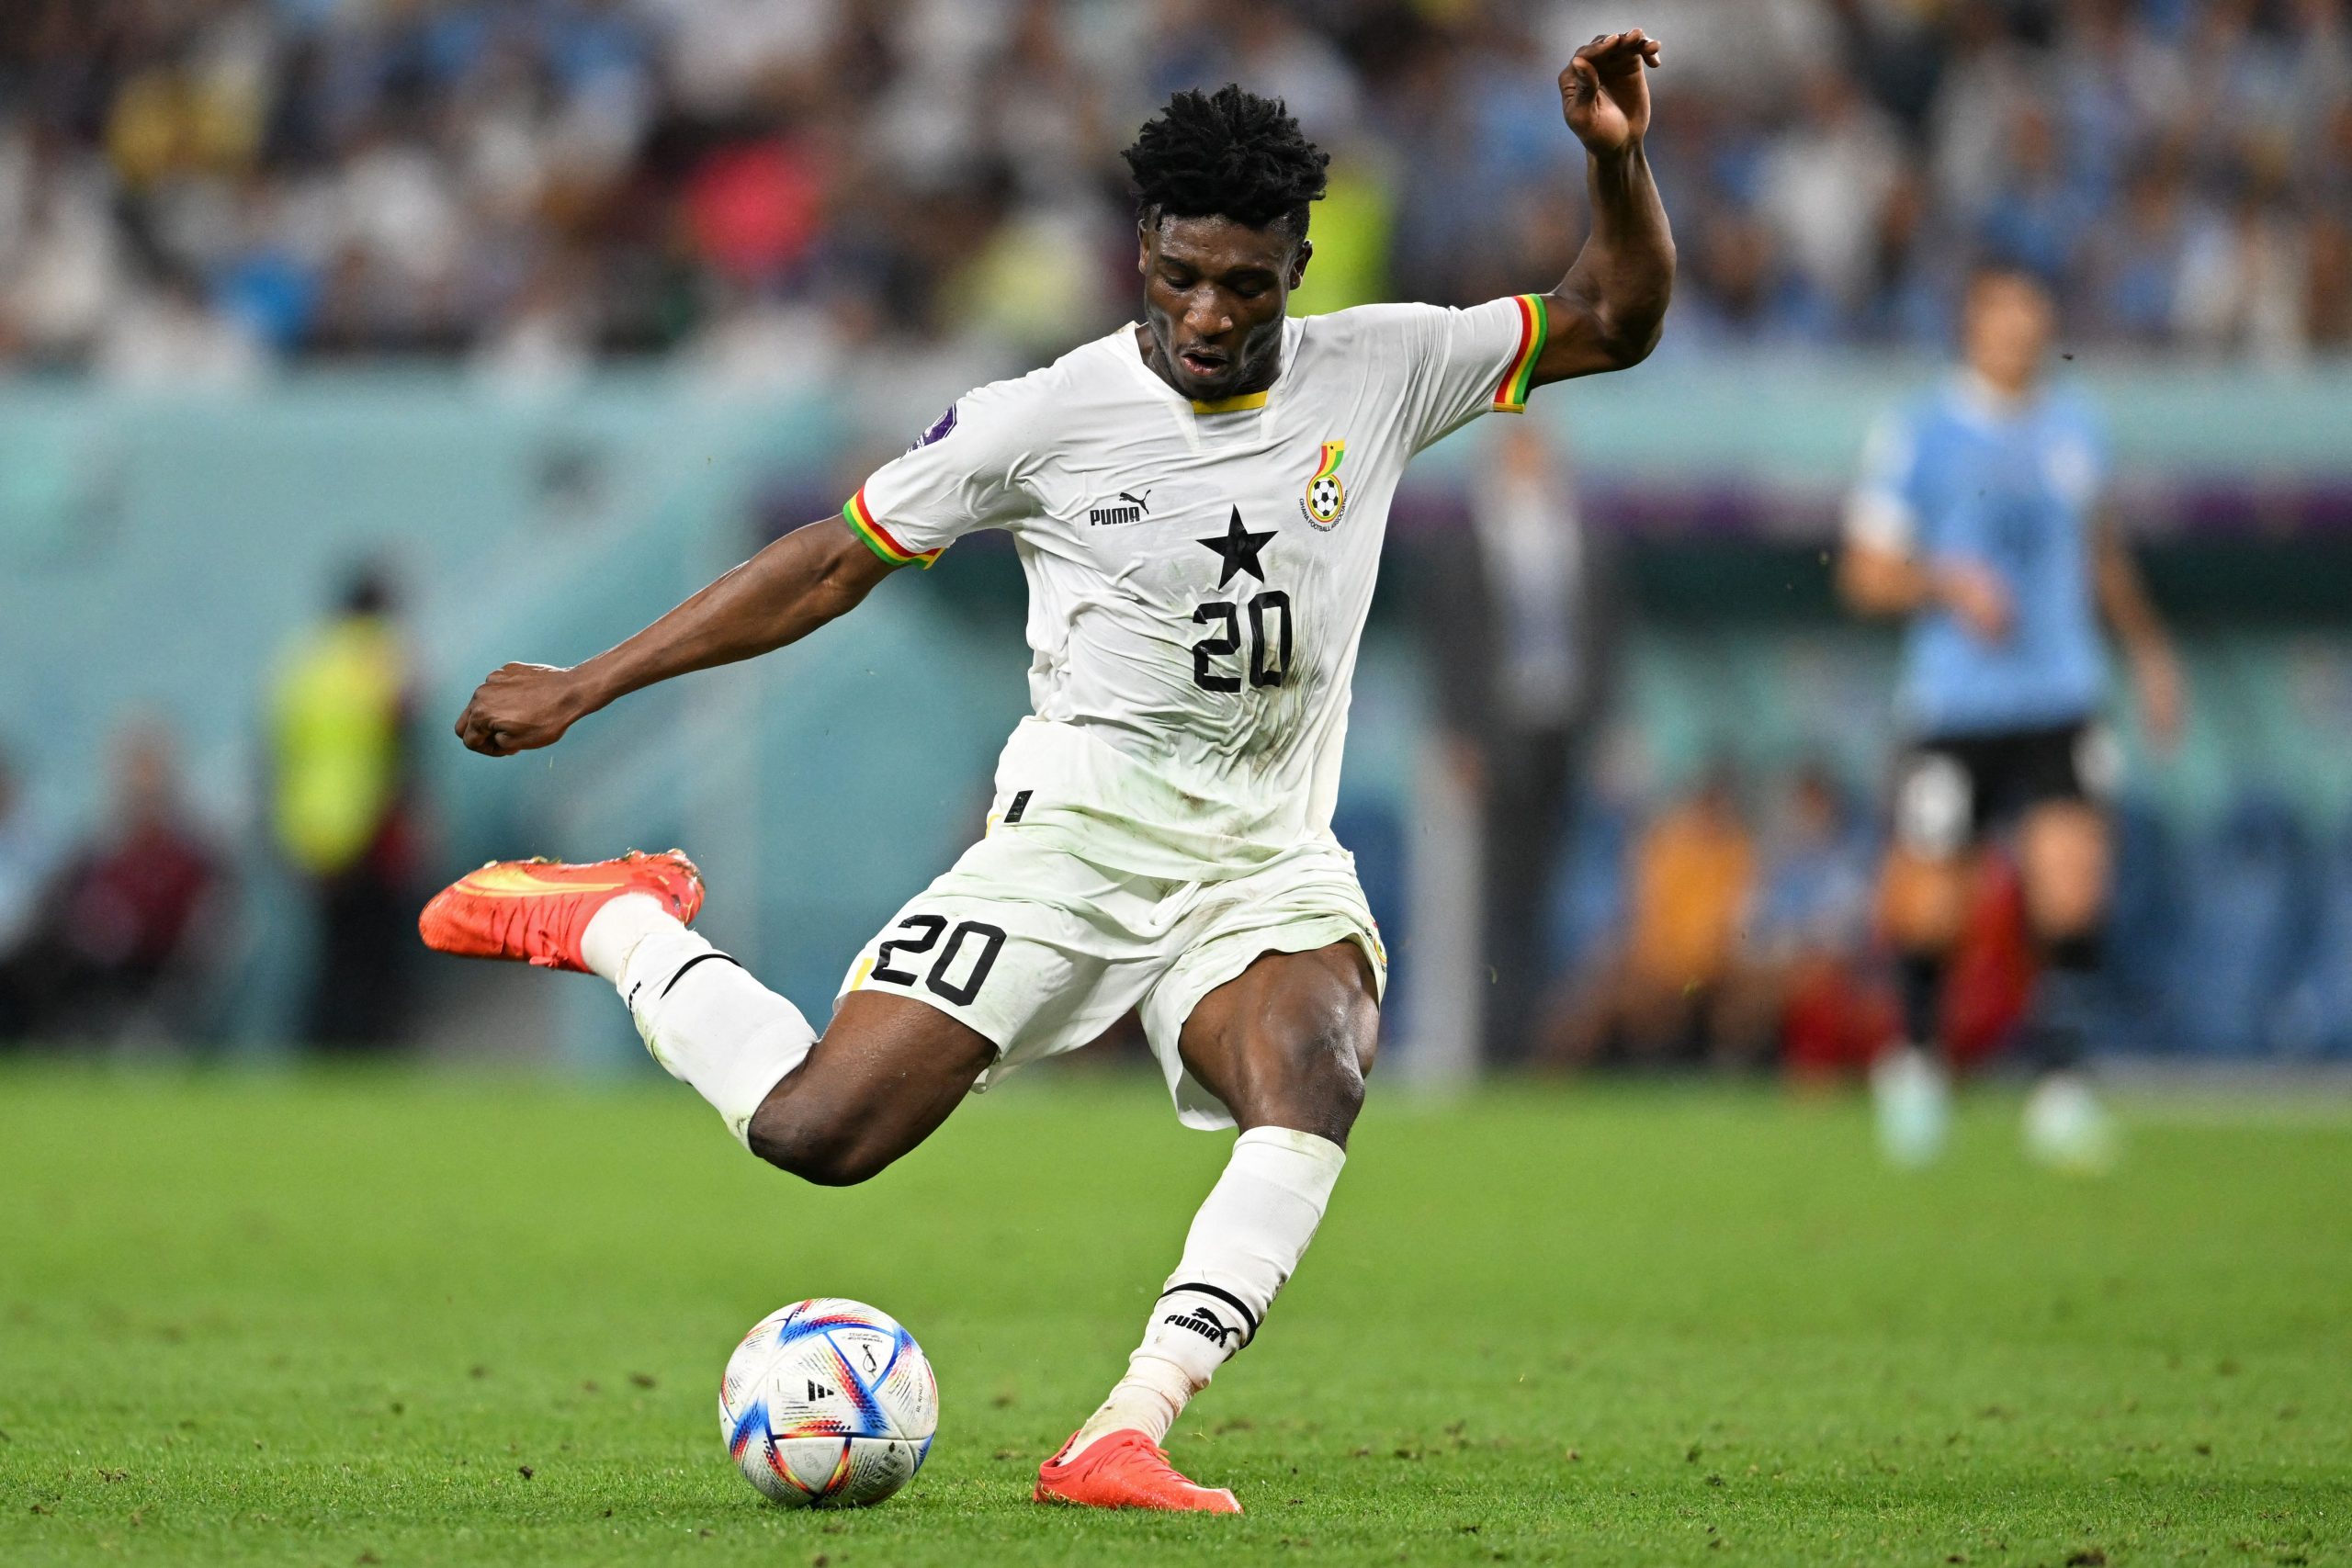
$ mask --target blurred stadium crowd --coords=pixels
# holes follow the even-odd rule
[[[605,355],[681,354],[724,382],[821,381],[842,360],[961,338],[1030,355],[1099,332],[1128,312],[1129,213],[1114,149],[1171,87],[1233,78],[1283,96],[1336,159],[1305,310],[1393,297],[1465,302],[1506,293],[1561,271],[1581,227],[1577,148],[1561,128],[1552,76],[1577,41],[1635,18],[1666,39],[1674,80],[1652,138],[1686,258],[1668,353],[1700,354],[1723,342],[1940,344],[1965,260],[1988,252],[2026,263],[2060,287],[2075,337],[2285,363],[2352,345],[2352,23],[2339,0],[20,0],[0,8],[0,367],[91,367],[130,383],[234,383],[284,359],[399,354],[464,357],[504,377],[557,378]]]
[[[723,389],[766,394],[826,384],[846,367],[1001,367],[1035,360],[1133,314],[1132,216],[1114,149],[1171,88],[1232,79],[1283,96],[1336,158],[1302,310],[1393,298],[1471,302],[1547,281],[1565,270],[1582,227],[1581,152],[1561,125],[1553,74],[1583,39],[1637,20],[1666,39],[1671,83],[1651,136],[1683,264],[1663,358],[1877,347],[1941,352],[1969,264],[1987,256],[2028,266],[2059,293],[2070,340],[2188,363],[2288,366],[2352,349],[2352,17],[2345,0],[17,0],[0,6],[0,370],[141,389],[236,386],[281,365],[434,359],[507,386],[560,384],[603,364],[662,355]],[[1577,517],[1577,485],[1529,427],[1498,443],[1438,548],[1403,530],[1398,548],[1449,765],[1490,815],[1483,927],[1503,973],[1484,1032],[1489,1056],[1557,1063],[1856,1066],[1897,1028],[1872,921],[1883,813],[1826,764],[1747,777],[1703,769],[1665,791],[1611,790],[1602,732],[1624,642],[1611,608],[1610,528]],[[86,823],[35,819],[0,756],[0,1045],[28,1037],[182,1039],[219,1035],[242,902],[266,873],[303,886],[314,953],[300,1038],[329,1044],[397,1044],[417,1026],[413,914],[442,866],[413,764],[418,676],[385,581],[361,572],[250,703],[262,720],[254,831],[227,830],[191,804],[163,723],[126,720]],[[2189,842],[2128,807],[2120,820],[2114,979],[2165,1039],[2211,1052],[2352,1053],[2352,852],[2255,796]],[[1964,1055],[1997,1045],[2033,984],[2014,877],[1986,882],[1956,965],[1945,1033]],[[1392,931],[1405,829],[1395,819],[1341,827]]]

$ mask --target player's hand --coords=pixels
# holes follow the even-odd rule
[[[2185,728],[2187,710],[2187,686],[2177,660],[2169,649],[2157,642],[2133,650],[2131,660],[2144,732],[2158,750],[2168,753],[2177,748]]]
[[[2012,619],[2012,605],[2007,587],[1997,573],[1986,567],[1970,561],[1945,566],[1937,573],[1935,583],[1936,596],[1976,637],[1989,644],[1998,644],[2007,640]]]
[[[1598,37],[1577,51],[1558,81],[1566,124],[1592,154],[1618,153],[1639,142],[1647,131],[1651,105],[1645,73],[1660,62],[1660,45],[1640,28]]]
[[[480,685],[455,726],[457,735],[469,750],[490,756],[504,756],[553,744],[592,706],[582,701],[577,673],[571,669],[515,661],[492,671]]]

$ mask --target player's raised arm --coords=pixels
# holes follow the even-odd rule
[[[1566,123],[1587,148],[1591,231],[1569,272],[1545,299],[1549,330],[1531,378],[1535,385],[1630,367],[1645,358],[1657,343],[1674,282],[1675,253],[1669,224],[1643,150],[1651,110],[1645,72],[1660,63],[1660,44],[1639,28],[1600,37],[1577,50],[1558,81]]]
[[[487,676],[456,723],[456,732],[469,749],[495,757],[551,745],[574,723],[630,692],[684,673],[752,658],[792,643],[850,610],[892,569],[838,516],[802,527],[770,545],[625,642],[572,668],[511,662]]]

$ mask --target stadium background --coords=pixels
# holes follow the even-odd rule
[[[714,871],[713,931],[808,1006],[820,1006],[858,941],[972,836],[995,746],[1023,705],[1018,572],[1002,538],[978,538],[801,649],[630,700],[552,752],[502,765],[462,753],[443,729],[481,672],[509,657],[569,661],[613,640],[782,529],[822,514],[962,388],[1035,362],[1129,314],[1131,238],[1114,149],[1170,85],[1235,77],[1284,96],[1336,157],[1302,310],[1394,297],[1466,302],[1555,278],[1580,235],[1580,183],[1550,77],[1602,16],[1592,5],[680,3],[171,3],[11,6],[0,34],[0,736],[18,786],[0,863],[0,947],[26,942],[47,891],[121,833],[124,733],[169,741],[203,899],[160,897],[172,954],[123,981],[138,1005],[66,1010],[64,1032],[276,1049],[302,1037],[325,883],[284,825],[288,745],[283,689],[346,581],[372,563],[395,592],[412,722],[398,846],[376,846],[404,897],[488,855],[682,841]],[[1837,615],[1826,555],[1869,422],[1940,371],[1960,275],[1973,255],[2017,259],[2058,287],[2069,363],[2111,423],[2125,518],[2187,655],[2193,727],[2177,756],[2129,743],[2108,1048],[2157,1056],[2312,1059],[2352,1047],[2352,31],[2335,3],[1655,2],[1610,8],[1670,39],[1652,152],[1682,243],[1682,280],[1664,346],[1635,373],[1546,394],[1535,412],[1610,628],[1543,941],[1564,1008],[1623,937],[1628,852],[1705,774],[1732,763],[1752,865],[1724,903],[1759,919],[1776,897],[1793,773],[1825,768],[1840,795],[1842,855],[1865,869],[1889,754],[1892,639]],[[1476,844],[1410,581],[1459,543],[1498,459],[1491,421],[1433,451],[1415,472],[1360,676],[1340,821],[1400,960],[1390,1035],[1403,1066],[1442,1077],[1471,1070],[1481,945],[1465,877]],[[415,965],[381,983],[423,992],[396,1033],[474,1049],[628,1062],[628,1032],[588,988]],[[1866,999],[1876,971],[1864,913],[1818,915]]]

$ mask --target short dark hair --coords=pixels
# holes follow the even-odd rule
[[[1212,95],[1196,90],[1178,91],[1123,154],[1131,173],[1142,219],[1153,223],[1162,217],[1220,217],[1256,230],[1283,223],[1304,237],[1310,203],[1324,196],[1329,155],[1306,139],[1282,100],[1264,98],[1229,83]]]
[[[355,616],[385,615],[393,607],[396,598],[390,574],[382,562],[371,561],[359,565],[345,581],[340,602],[343,614]]]

